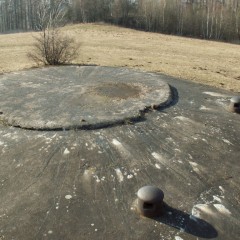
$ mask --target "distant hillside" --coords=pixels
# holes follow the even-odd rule
[[[239,66],[240,52],[240,46],[232,44],[187,38],[133,30],[125,28],[102,24],[77,24],[64,27],[63,31],[77,40],[81,44],[79,55],[75,62],[78,64],[95,64],[103,66],[119,66],[133,68],[142,70],[162,73],[189,80],[238,92],[240,92],[240,70]],[[28,33],[23,33],[0,35],[0,72],[16,71],[28,68],[34,67],[34,63],[27,58],[27,52],[31,51],[34,40],[33,36],[38,33],[30,32]]]

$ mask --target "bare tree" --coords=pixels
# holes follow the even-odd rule
[[[65,16],[66,16],[68,4],[65,0],[50,0],[52,1],[46,0],[42,0],[40,1],[35,1],[36,5],[37,23],[36,28],[40,30],[43,30],[47,28],[55,28],[59,26],[64,25],[66,22]]]
[[[56,0],[51,2],[43,0],[43,5],[39,5],[38,12],[39,21],[39,26],[42,31],[35,39],[34,49],[33,52],[28,54],[28,57],[33,60],[37,63],[42,63],[46,65],[57,65],[67,63],[71,61],[77,57],[79,47],[76,43],[74,39],[68,36],[64,35],[62,31],[60,31],[59,26],[61,26],[66,13],[66,9],[64,8],[65,0]]]
[[[76,43],[74,39],[65,35],[63,35],[59,29],[45,29],[39,36],[35,38],[35,41],[33,53],[28,53],[28,57],[33,60],[37,63],[42,63],[46,65],[58,65],[71,62],[74,58],[75,59],[78,55],[79,46]]]

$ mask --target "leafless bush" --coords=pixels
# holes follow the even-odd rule
[[[46,65],[58,65],[70,62],[76,58],[78,54],[79,46],[72,37],[67,36],[62,33],[59,29],[55,28],[47,28],[44,30],[38,35],[40,36],[35,37],[35,42],[34,47],[32,52],[28,54],[28,57],[32,60],[36,62],[37,64],[42,63]]]

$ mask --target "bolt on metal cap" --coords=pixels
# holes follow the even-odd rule
[[[137,193],[138,200],[137,205],[139,213],[144,216],[149,217],[157,217],[163,214],[163,201],[164,195],[163,191],[158,188],[154,186],[143,186],[145,187],[140,188]]]
[[[236,113],[240,113],[240,96],[235,96],[231,98],[229,107],[229,111]]]

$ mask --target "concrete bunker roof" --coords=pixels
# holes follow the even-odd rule
[[[240,215],[239,205],[240,187],[239,171],[240,139],[239,114],[233,114],[226,110],[233,93],[154,73],[161,80],[171,85],[174,92],[174,98],[170,105],[148,113],[143,120],[132,124],[127,124],[92,130],[48,131],[35,131],[18,128],[0,123],[0,238],[7,239],[103,239],[173,239],[178,240],[209,239],[213,238],[218,240],[237,239],[239,235]],[[159,219],[144,218],[136,213],[135,206],[137,190],[146,185],[152,185],[163,189],[166,214]],[[13,74],[0,76],[1,104],[12,84],[8,79],[12,78]],[[99,70],[99,67],[89,69],[88,76]],[[109,68],[109,77],[113,79],[115,69]],[[42,72],[41,77],[47,69],[28,71],[34,75],[34,71]],[[15,87],[15,94],[21,94],[21,88]],[[124,74],[130,70],[118,69]],[[54,84],[55,80],[49,86],[49,92]],[[28,80],[34,85],[34,78]],[[16,78],[23,73],[16,73]],[[49,74],[49,78],[56,78]]]

